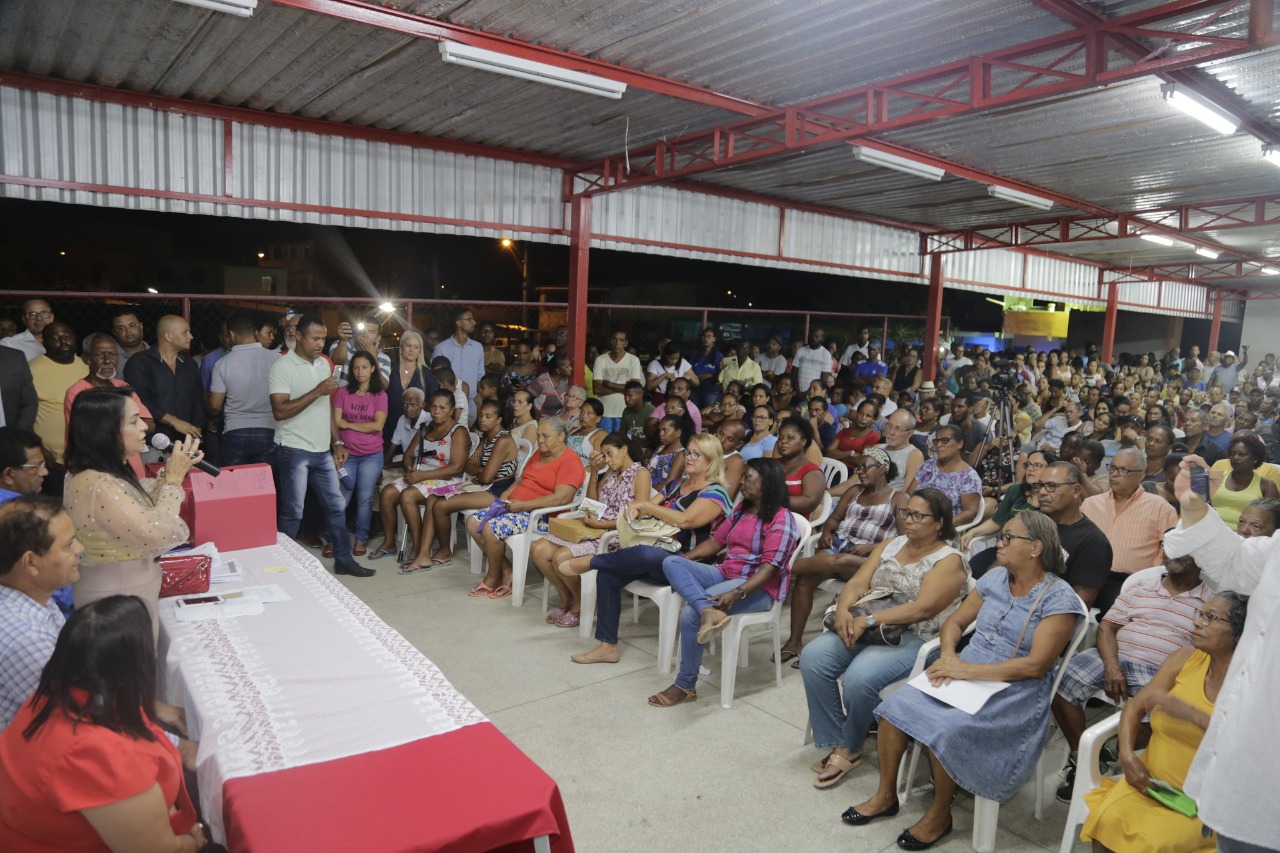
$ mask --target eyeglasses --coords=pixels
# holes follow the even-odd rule
[[[914,523],[920,523],[926,518],[938,518],[938,516],[929,514],[922,513],[904,508],[899,508],[897,511],[898,517],[904,520],[908,520]]]
[[[1022,540],[1031,542],[1038,541],[1035,537],[1014,535],[1010,533],[1002,532],[995,537],[998,545],[1007,547],[1013,540]]]
[[[1061,483],[1053,481],[1041,481],[1036,483],[1029,483],[1024,487],[1030,492],[1044,491],[1049,494],[1053,494],[1061,486],[1068,487],[1076,484],[1073,483]]]
[[[1046,463],[1042,462],[1026,462],[1025,467],[1029,470],[1038,470],[1042,469],[1046,467]]]
[[[26,463],[15,467],[27,469],[28,468],[43,470],[48,471],[47,463],[43,460],[38,463]]]
[[[685,453],[687,459],[693,460],[697,460],[702,458],[702,454],[700,452],[693,450],[686,450]]]
[[[756,415],[751,419],[754,421],[770,421],[773,419],[767,415]]]
[[[1215,622],[1231,623],[1229,617],[1221,616],[1210,612],[1204,609],[1201,609],[1196,612],[1195,619],[1198,622],[1204,622],[1211,625]]]
[[[1121,477],[1144,473],[1143,469],[1135,468],[1127,468],[1125,467],[1112,465],[1109,470],[1111,472],[1120,475]]]
[[[48,319],[53,317],[53,311],[45,309],[45,310],[25,312],[23,316],[27,318],[35,318]]]
[[[933,439],[935,445],[938,445],[952,443],[958,443],[960,439],[948,436],[940,436]]]

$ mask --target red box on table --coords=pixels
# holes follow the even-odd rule
[[[191,532],[191,544],[197,545],[212,541],[221,552],[275,544],[277,540],[276,525],[276,495],[271,466],[262,463],[222,468],[217,478],[193,468],[182,483],[187,494],[180,509],[180,516],[187,524]],[[153,476],[162,465],[154,463],[147,466],[148,476]]]

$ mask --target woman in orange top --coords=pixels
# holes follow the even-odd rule
[[[192,853],[205,846],[204,832],[185,789],[181,757],[154,717],[156,658],[148,611],[137,597],[116,595],[94,601],[73,613],[63,629],[35,693],[0,736],[0,849],[12,853],[50,853],[63,850],[102,851],[129,850]]]

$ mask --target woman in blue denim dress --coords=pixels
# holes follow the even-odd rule
[[[870,799],[846,810],[841,820],[853,826],[898,813],[897,786],[900,760],[911,737],[929,750],[935,783],[934,799],[921,819],[898,836],[898,846],[905,850],[925,850],[952,832],[951,803],[957,786],[997,802],[1008,802],[1031,776],[1048,736],[1049,707],[1056,666],[1086,610],[1070,585],[1060,577],[1066,564],[1055,523],[1038,511],[1029,509],[1007,522],[998,538],[998,561],[941,629],[941,657],[925,670],[932,685],[943,688],[954,680],[1009,682],[1008,687],[993,695],[976,714],[970,714],[909,686],[896,692],[877,707],[880,784]],[[976,629],[967,647],[956,653],[963,630],[976,621]]]

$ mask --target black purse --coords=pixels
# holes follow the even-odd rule
[[[849,607],[850,614],[855,617],[868,615],[907,603],[911,600],[906,594],[895,592],[887,588],[871,589]],[[856,642],[868,645],[898,646],[903,635],[910,626],[877,624],[874,628],[863,632]],[[823,626],[828,630],[835,630],[835,615],[838,604],[833,604],[824,615]]]

